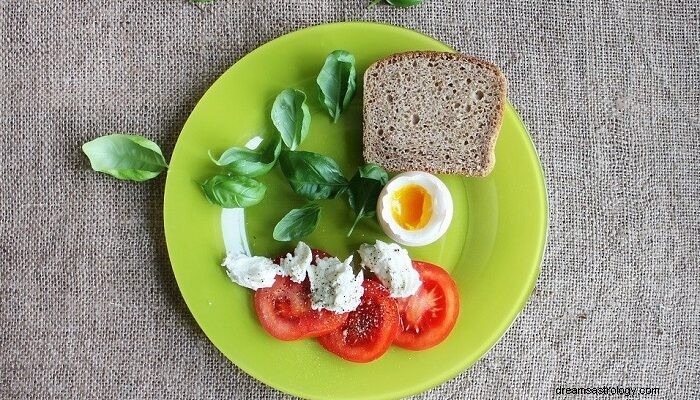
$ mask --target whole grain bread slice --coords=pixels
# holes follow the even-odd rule
[[[487,176],[495,165],[495,143],[501,127],[505,105],[507,83],[501,71],[494,65],[476,58],[456,53],[421,51],[394,54],[371,65],[364,74],[363,122],[363,153],[365,161],[375,163],[392,172],[416,170],[434,173],[459,174],[470,176]]]

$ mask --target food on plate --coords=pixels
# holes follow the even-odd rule
[[[318,337],[319,343],[327,350],[349,361],[358,362],[368,362],[379,358],[388,350],[399,331],[399,317],[398,310],[395,300],[389,297],[389,292],[380,283],[367,279],[363,284],[365,290],[361,302],[355,311],[349,313],[346,320],[338,327],[326,335]]]
[[[294,282],[299,283],[303,282],[306,277],[308,269],[313,261],[313,254],[311,249],[306,243],[299,241],[296,247],[293,254],[289,253],[285,256],[279,258],[279,264],[280,274],[283,276],[288,276]]]
[[[206,198],[210,203],[218,205],[224,208],[243,208],[252,206],[258,204],[264,197],[267,189],[266,185],[249,177],[243,176],[215,175],[206,180],[201,186]]]
[[[289,241],[299,239],[311,233],[317,227],[321,212],[321,207],[315,203],[309,203],[301,207],[290,210],[275,226],[273,230],[273,239],[280,241]]]
[[[360,220],[376,216],[376,205],[378,197],[382,189],[388,180],[388,176],[387,172],[377,165],[368,163],[360,167],[350,181],[348,187],[348,202],[355,214],[355,219],[347,235],[349,237]]]
[[[272,260],[266,257],[229,253],[222,263],[231,281],[254,290],[255,311],[262,326],[271,336],[285,341],[316,337],[323,347],[346,360],[357,362],[368,362],[379,358],[393,344],[411,350],[420,350],[435,346],[446,338],[454,326],[459,310],[459,299],[455,283],[442,268],[429,263],[411,260],[406,250],[395,243],[387,243],[377,240],[374,245],[362,244],[359,250],[362,268],[369,270],[372,279],[364,279],[364,270],[354,274],[351,255],[343,261],[320,250],[313,249],[300,241],[292,252]]]
[[[364,278],[361,270],[355,277],[352,265],[352,255],[342,262],[337,258],[333,257],[319,258],[315,260],[316,264],[315,268],[308,268],[308,275],[310,284],[312,307],[313,310],[326,309],[338,313],[345,313],[355,310],[359,304],[364,291],[362,284]]]
[[[349,237],[361,219],[374,217],[376,213],[376,201],[379,193],[388,180],[388,174],[378,165],[369,163],[359,166],[351,181],[345,177],[336,161],[325,155],[298,149],[309,133],[311,115],[306,94],[299,89],[287,88],[278,94],[272,106],[270,116],[276,132],[266,145],[256,150],[260,142],[250,148],[234,147],[226,149],[217,160],[209,150],[209,158],[226,173],[210,177],[202,186],[206,198],[213,204],[226,208],[243,208],[253,206],[263,200],[266,192],[266,185],[251,178],[266,175],[279,161],[280,169],[294,192],[307,200],[335,199],[346,193],[355,217],[348,233]],[[354,55],[342,50],[337,50],[328,55],[316,81],[319,92],[319,104],[337,122],[342,112],[346,110],[354,96],[356,87],[356,72]],[[301,207],[290,210],[273,228],[273,239],[280,241],[298,240],[312,233],[316,228],[322,207],[314,203],[308,203]]]
[[[294,192],[309,200],[315,200],[335,198],[343,192],[348,184],[348,180],[342,175],[341,169],[335,160],[327,156],[316,153],[304,151],[283,151],[279,159],[280,168]]]
[[[505,102],[505,80],[496,67],[476,59],[452,53],[416,52],[393,55],[372,65],[365,75],[365,103],[364,154],[369,163],[360,166],[349,181],[336,161],[327,156],[297,149],[309,132],[310,114],[304,93],[295,89],[284,90],[277,96],[270,116],[279,134],[261,151],[231,147],[213,162],[226,169],[226,175],[215,175],[202,186],[209,201],[224,206],[244,207],[256,204],[265,195],[265,186],[249,177],[268,173],[278,160],[282,172],[294,193],[309,201],[334,199],[346,194],[355,218],[348,237],[360,220],[377,215],[382,229],[396,244],[376,240],[374,244],[363,243],[358,250],[361,270],[355,274],[352,254],[342,260],[298,242],[293,252],[274,259],[229,252],[222,263],[231,281],[254,290],[255,311],[263,328],[272,336],[285,341],[315,337],[325,349],[351,362],[369,362],[382,356],[393,344],[409,350],[426,350],[442,342],[454,328],[460,307],[456,284],[445,270],[430,263],[411,260],[407,250],[399,245],[423,246],[434,242],[444,235],[452,220],[454,208],[451,194],[443,181],[426,171],[483,176],[493,168],[493,152]],[[329,55],[317,80],[321,105],[336,122],[353,97],[355,77],[354,56],[338,50]],[[312,233],[319,222],[322,207],[314,202],[288,212],[273,229],[273,239],[290,242]],[[410,170],[390,179],[382,166],[394,171]]]
[[[303,91],[291,88],[288,88],[279,93],[273,104],[270,116],[273,123],[286,147],[294,151],[304,140],[309,132],[311,117],[308,105],[306,103],[307,97]]]
[[[409,246],[422,246],[432,243],[440,238],[447,230],[451,222],[453,214],[453,204],[452,197],[447,187],[440,179],[428,173],[415,171],[400,174],[391,179],[384,188],[379,196],[377,204],[377,216],[384,232],[393,240],[401,244]]]
[[[388,244],[377,239],[374,245],[366,244],[362,244],[358,251],[361,257],[363,268],[368,268],[388,289],[392,298],[400,298],[407,297],[413,294],[417,291],[421,284],[418,272],[414,269],[410,258],[407,251],[394,243]]]
[[[310,291],[308,281],[301,283],[296,283],[287,277],[277,276],[275,283],[270,287],[257,290],[254,295],[255,310],[262,327],[272,336],[278,339],[288,341],[321,336],[329,333],[342,324],[347,317],[347,313],[339,314],[325,309],[317,310],[312,309],[309,295]]]
[[[249,256],[242,254],[232,253],[228,253],[221,265],[226,268],[227,276],[234,282],[241,286],[255,290],[272,286],[275,282],[275,278],[279,272],[279,266],[273,263],[271,259],[259,256]]]
[[[422,284],[416,293],[408,298],[396,299],[399,310],[401,326],[399,333],[394,342],[397,346],[412,350],[423,350],[435,346],[444,340],[452,330],[458,317],[460,305],[458,292],[455,282],[445,270],[435,265],[425,262],[413,261],[413,266],[419,273]]]
[[[502,122],[506,98],[506,80],[498,68],[492,64],[475,58],[455,53],[423,51],[395,54],[374,63],[364,73],[363,153],[365,161],[375,163],[392,172],[415,171],[472,176],[487,176],[495,165],[495,144]]]
[[[331,332],[343,323],[347,317],[347,313],[342,314],[324,309],[313,309],[311,301],[311,290],[308,279],[300,283],[295,282],[289,277],[278,275],[271,287],[257,289],[254,296],[255,309],[259,320],[264,329],[272,336],[278,339],[287,341],[320,336]],[[314,250],[314,257],[329,257],[326,253]],[[278,264],[281,259],[277,259],[274,264]]]
[[[346,110],[355,94],[356,86],[356,76],[355,59],[352,54],[344,50],[336,50],[328,55],[321,70],[318,75],[316,81],[319,92],[319,101],[322,107],[324,107],[334,121],[332,122],[337,122],[342,112]]]
[[[359,166],[356,172],[350,181],[344,177],[338,164],[331,158],[320,154],[303,151],[283,151],[279,158],[280,168],[294,192],[308,200],[320,200],[337,198],[347,193],[348,203],[355,214],[355,219],[348,233],[350,235],[360,220],[375,216],[377,199],[380,192],[388,180],[388,174],[380,167],[374,164],[366,164]],[[301,239],[315,230],[321,210],[321,206],[315,203],[308,203],[301,208],[292,210],[280,220],[273,230],[273,239],[280,241],[289,241]]]
[[[223,168],[228,174],[252,177],[256,177],[264,175],[270,171],[276,163],[281,151],[281,140],[279,136],[274,136],[270,142],[258,149],[253,149],[245,147],[232,147],[224,151],[218,159],[215,158],[210,150],[208,154],[212,162],[218,166]]]

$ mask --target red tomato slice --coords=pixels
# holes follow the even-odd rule
[[[424,350],[439,344],[447,337],[455,325],[459,312],[459,296],[455,282],[445,270],[435,265],[425,262],[413,261],[414,268],[419,272],[422,284],[418,291],[410,297],[396,300],[399,309],[401,325],[400,331],[394,342],[397,346],[412,350]]]
[[[327,334],[342,325],[348,317],[348,313],[339,314],[326,310],[315,310],[311,309],[310,286],[308,279],[300,283],[293,282],[290,278],[277,276],[273,287],[256,290],[254,297],[255,309],[262,326],[269,334],[278,339],[287,341],[320,336]],[[329,257],[327,253],[313,249],[312,253],[314,262],[319,257]],[[280,262],[278,258],[275,262]]]
[[[377,359],[385,353],[391,345],[399,330],[399,316],[396,302],[389,295],[388,291],[380,283],[370,280],[364,280],[363,285],[365,291],[360,304],[356,310],[351,312],[344,324],[327,335],[318,338],[321,345],[329,351],[349,361],[365,363]]]

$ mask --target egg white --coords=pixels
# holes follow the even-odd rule
[[[435,242],[446,232],[452,220],[454,208],[452,197],[446,185],[434,175],[424,172],[416,171],[399,174],[389,181],[380,194],[377,204],[377,216],[384,232],[394,241],[406,246],[423,246]],[[406,230],[397,223],[392,214],[392,194],[408,184],[415,184],[421,186],[430,194],[432,201],[432,214],[428,222],[423,228],[415,230]]]

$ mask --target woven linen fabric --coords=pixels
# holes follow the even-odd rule
[[[366,7],[369,0],[317,1],[218,1],[200,6],[184,1],[4,1],[0,2],[0,399],[278,399],[290,397],[260,383],[226,360],[203,335],[182,300],[170,268],[162,225],[163,176],[142,184],[123,182],[92,171],[79,146],[97,136],[116,131],[140,133],[161,144],[167,158],[192,107],[217,77],[242,56],[271,39],[300,28],[326,22],[354,20],[380,21],[414,29],[439,39],[461,51],[499,64],[509,81],[509,97],[529,129],[545,170],[550,210],[548,244],[538,284],[525,309],[499,343],[467,372],[416,397],[420,399],[474,399],[558,398],[555,387],[637,386],[661,388],[655,398],[700,399],[700,195],[700,84],[700,13],[697,2],[489,1],[426,0],[418,7],[399,9],[388,6]]]

